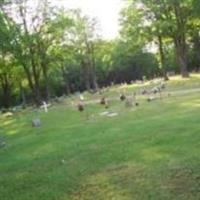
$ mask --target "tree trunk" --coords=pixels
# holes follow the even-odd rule
[[[90,71],[88,66],[88,62],[87,62],[83,60],[82,63],[83,74],[85,83],[86,90],[89,91],[91,90],[90,81]]]
[[[27,64],[23,62],[22,64],[27,78],[29,87],[32,93],[32,97],[35,104],[38,105],[40,104],[40,99],[39,82],[39,75],[36,71],[36,69],[34,65],[30,66]],[[33,73],[31,71],[32,68]],[[33,76],[31,75],[33,74]]]
[[[161,66],[162,74],[165,80],[169,80],[168,75],[167,77],[166,66],[165,57],[163,47],[163,43],[162,36],[160,35],[158,35],[159,50],[160,60]]]
[[[44,42],[43,42],[38,39],[37,40],[37,47],[38,59],[40,59],[40,64],[42,71],[44,79],[45,85],[45,98],[47,102],[50,100],[50,87],[48,73],[48,59],[46,51],[47,53],[47,47],[46,47]]]
[[[67,72],[63,66],[61,68],[63,79],[65,84],[64,88],[65,92],[64,90],[65,94],[67,94],[67,95],[71,94],[71,91],[69,85],[68,76]]]
[[[44,61],[40,61],[43,62],[41,64],[44,78],[45,84],[45,93],[46,101],[49,101],[50,99],[50,93],[49,80],[47,70],[46,63],[45,65]]]
[[[20,80],[19,82],[20,94],[22,102],[23,107],[25,107],[26,103],[26,97],[24,89],[22,85],[22,83]]]
[[[180,6],[180,2],[178,1],[174,1],[174,11],[176,19],[177,30],[174,36],[174,42],[176,50],[178,64],[179,64],[180,69],[182,77],[189,77],[188,69],[187,64],[187,48],[185,35],[186,31],[186,25],[187,19],[185,19],[185,18],[182,13],[183,13]]]
[[[28,72],[29,79],[29,83],[33,92],[33,98],[37,106],[39,106],[40,102],[40,95],[39,78],[39,73],[36,68],[35,56],[35,52],[33,47],[33,43],[30,37],[30,35],[28,29],[27,21],[26,16],[26,10],[24,10],[24,8],[22,4],[19,4],[19,13],[21,17],[23,24],[23,28],[25,32],[25,36],[27,37],[27,46],[29,51],[30,61],[30,66],[32,69],[33,76],[33,80],[32,82],[32,77],[29,69],[27,68],[26,67],[26,72]]]
[[[11,105],[11,96],[9,88],[3,88],[3,105],[5,108],[9,108]]]
[[[11,86],[9,82],[7,74],[3,74],[1,75],[0,76],[1,83],[2,89],[2,103],[3,107],[8,108],[11,106]]]
[[[93,88],[95,91],[98,91],[99,87],[97,81],[96,70],[96,66],[94,52],[94,48],[92,44],[91,51],[91,76]]]
[[[34,82],[33,82],[31,73],[29,67],[27,67],[25,63],[23,63],[23,67],[27,78],[29,87],[32,93],[32,97],[34,102],[37,104],[38,104],[38,101],[36,95]]]
[[[192,43],[193,41],[193,50],[194,56],[195,66],[196,64],[195,68],[197,72],[200,70],[200,39],[198,31],[195,31],[194,35],[193,36]]]
[[[33,75],[34,85],[34,97],[36,105],[39,106],[41,102],[40,88],[39,79],[39,73],[36,67],[35,61],[33,57],[32,58],[33,54],[32,53],[31,58],[31,62]]]
[[[175,47],[176,49],[177,59],[180,69],[180,70],[182,77],[189,77],[189,75],[187,65],[187,56],[186,49],[185,38],[177,37],[175,38],[174,39]]]

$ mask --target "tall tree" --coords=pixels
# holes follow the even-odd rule
[[[141,12],[141,21],[140,25],[144,28],[147,24],[150,27],[154,27],[157,29],[156,34],[154,31],[153,35],[155,36],[157,35],[159,47],[159,50],[162,51],[162,37],[169,37],[173,40],[178,62],[182,76],[185,77],[189,76],[187,62],[188,64],[187,55],[187,42],[186,38],[188,33],[188,24],[191,17],[194,9],[193,4],[193,0],[184,0],[180,1],[170,0],[129,0],[129,7],[133,8]],[[160,56],[162,56],[161,61],[164,57],[162,52],[160,52]],[[161,64],[164,65],[164,63]]]
[[[74,21],[74,26],[71,30],[69,37],[74,39],[71,39],[71,43],[76,47],[77,54],[79,58],[80,62],[80,64],[82,67],[82,71],[85,83],[86,90],[90,90],[91,88],[95,90],[98,88],[97,79],[95,69],[95,46],[94,41],[98,39],[97,26],[97,22],[95,19],[91,19],[80,12],[80,10],[74,10],[72,13],[72,17]]]

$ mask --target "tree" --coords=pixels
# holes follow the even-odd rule
[[[194,10],[193,0],[173,1],[175,0],[130,0],[129,7],[133,9],[133,6],[136,11],[141,13],[140,16],[140,21],[140,25],[143,29],[147,25],[157,31],[151,35],[156,36],[157,35],[160,53],[160,59],[164,67],[164,59],[162,51],[163,42],[162,37],[168,37],[172,38],[176,52],[177,58],[182,76],[185,77],[189,76],[187,62],[188,62],[187,57],[187,48],[188,48],[186,39],[188,32],[188,24]],[[137,31],[138,26],[134,27]]]
[[[88,91],[92,89],[96,90],[98,87],[96,74],[95,69],[95,45],[94,41],[98,39],[98,35],[96,31],[97,30],[96,25],[97,27],[97,23],[95,19],[91,19],[80,12],[80,10],[74,10],[72,13],[72,18],[74,22],[74,27],[69,31],[68,36],[72,40],[69,40],[72,45],[76,48],[77,57],[79,58],[80,64],[82,68],[82,71],[85,83],[85,86]]]
[[[42,98],[45,98],[47,101],[50,97],[49,70],[50,62],[52,62],[50,50],[54,43],[56,43],[60,35],[59,33],[61,28],[66,29],[62,26],[58,27],[58,22],[57,18],[59,15],[56,11],[51,8],[46,0],[38,3],[34,9],[30,6],[30,0],[21,0],[19,1],[13,1],[14,6],[15,10],[12,10],[13,7],[9,5],[5,6],[4,11],[6,14],[9,21],[9,27],[15,26],[15,34],[11,43],[12,47],[11,51],[14,56],[18,60],[19,64],[23,66],[29,85],[35,103],[38,105],[40,104]],[[41,83],[42,79],[44,84],[45,92],[41,93],[42,86]],[[16,21],[12,15],[13,12],[18,16]],[[69,21],[68,19],[67,23],[68,25]]]
[[[190,45],[192,46],[193,60],[193,64],[196,71],[199,71],[200,67],[200,17],[200,8],[199,1],[195,0],[193,0],[193,11],[191,15],[192,15],[189,20],[188,26],[189,38]]]
[[[0,36],[1,40],[0,45],[0,87],[2,90],[1,94],[2,96],[2,106],[8,108],[11,104],[11,96],[14,79],[13,80],[14,72],[13,66],[14,64],[14,60],[12,56],[9,52],[10,48],[10,45],[9,45],[12,39],[13,33],[13,28],[8,26],[5,14],[2,11],[2,9],[0,9],[0,25],[1,23]]]

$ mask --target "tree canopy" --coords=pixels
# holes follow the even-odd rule
[[[46,0],[42,1],[37,1],[33,8],[30,3],[30,0],[0,0],[0,73],[0,107],[7,107],[14,105],[33,103],[38,105],[44,100],[48,101],[53,97],[85,90],[92,91],[96,91],[101,87],[114,83],[129,82],[145,77],[150,78],[161,76],[168,79],[167,72],[172,71],[177,73],[181,73],[183,77],[188,77],[190,71],[198,71],[200,67],[200,23],[199,16],[200,6],[198,0],[126,0],[120,14],[120,22],[121,28],[119,38],[114,39],[109,41],[102,38],[100,34],[98,21],[95,19],[83,14],[81,10],[69,10],[62,8],[52,7],[50,3]]]

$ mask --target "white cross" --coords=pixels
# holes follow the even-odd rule
[[[47,114],[48,110],[48,106],[46,102],[44,100],[43,103],[44,110]]]

